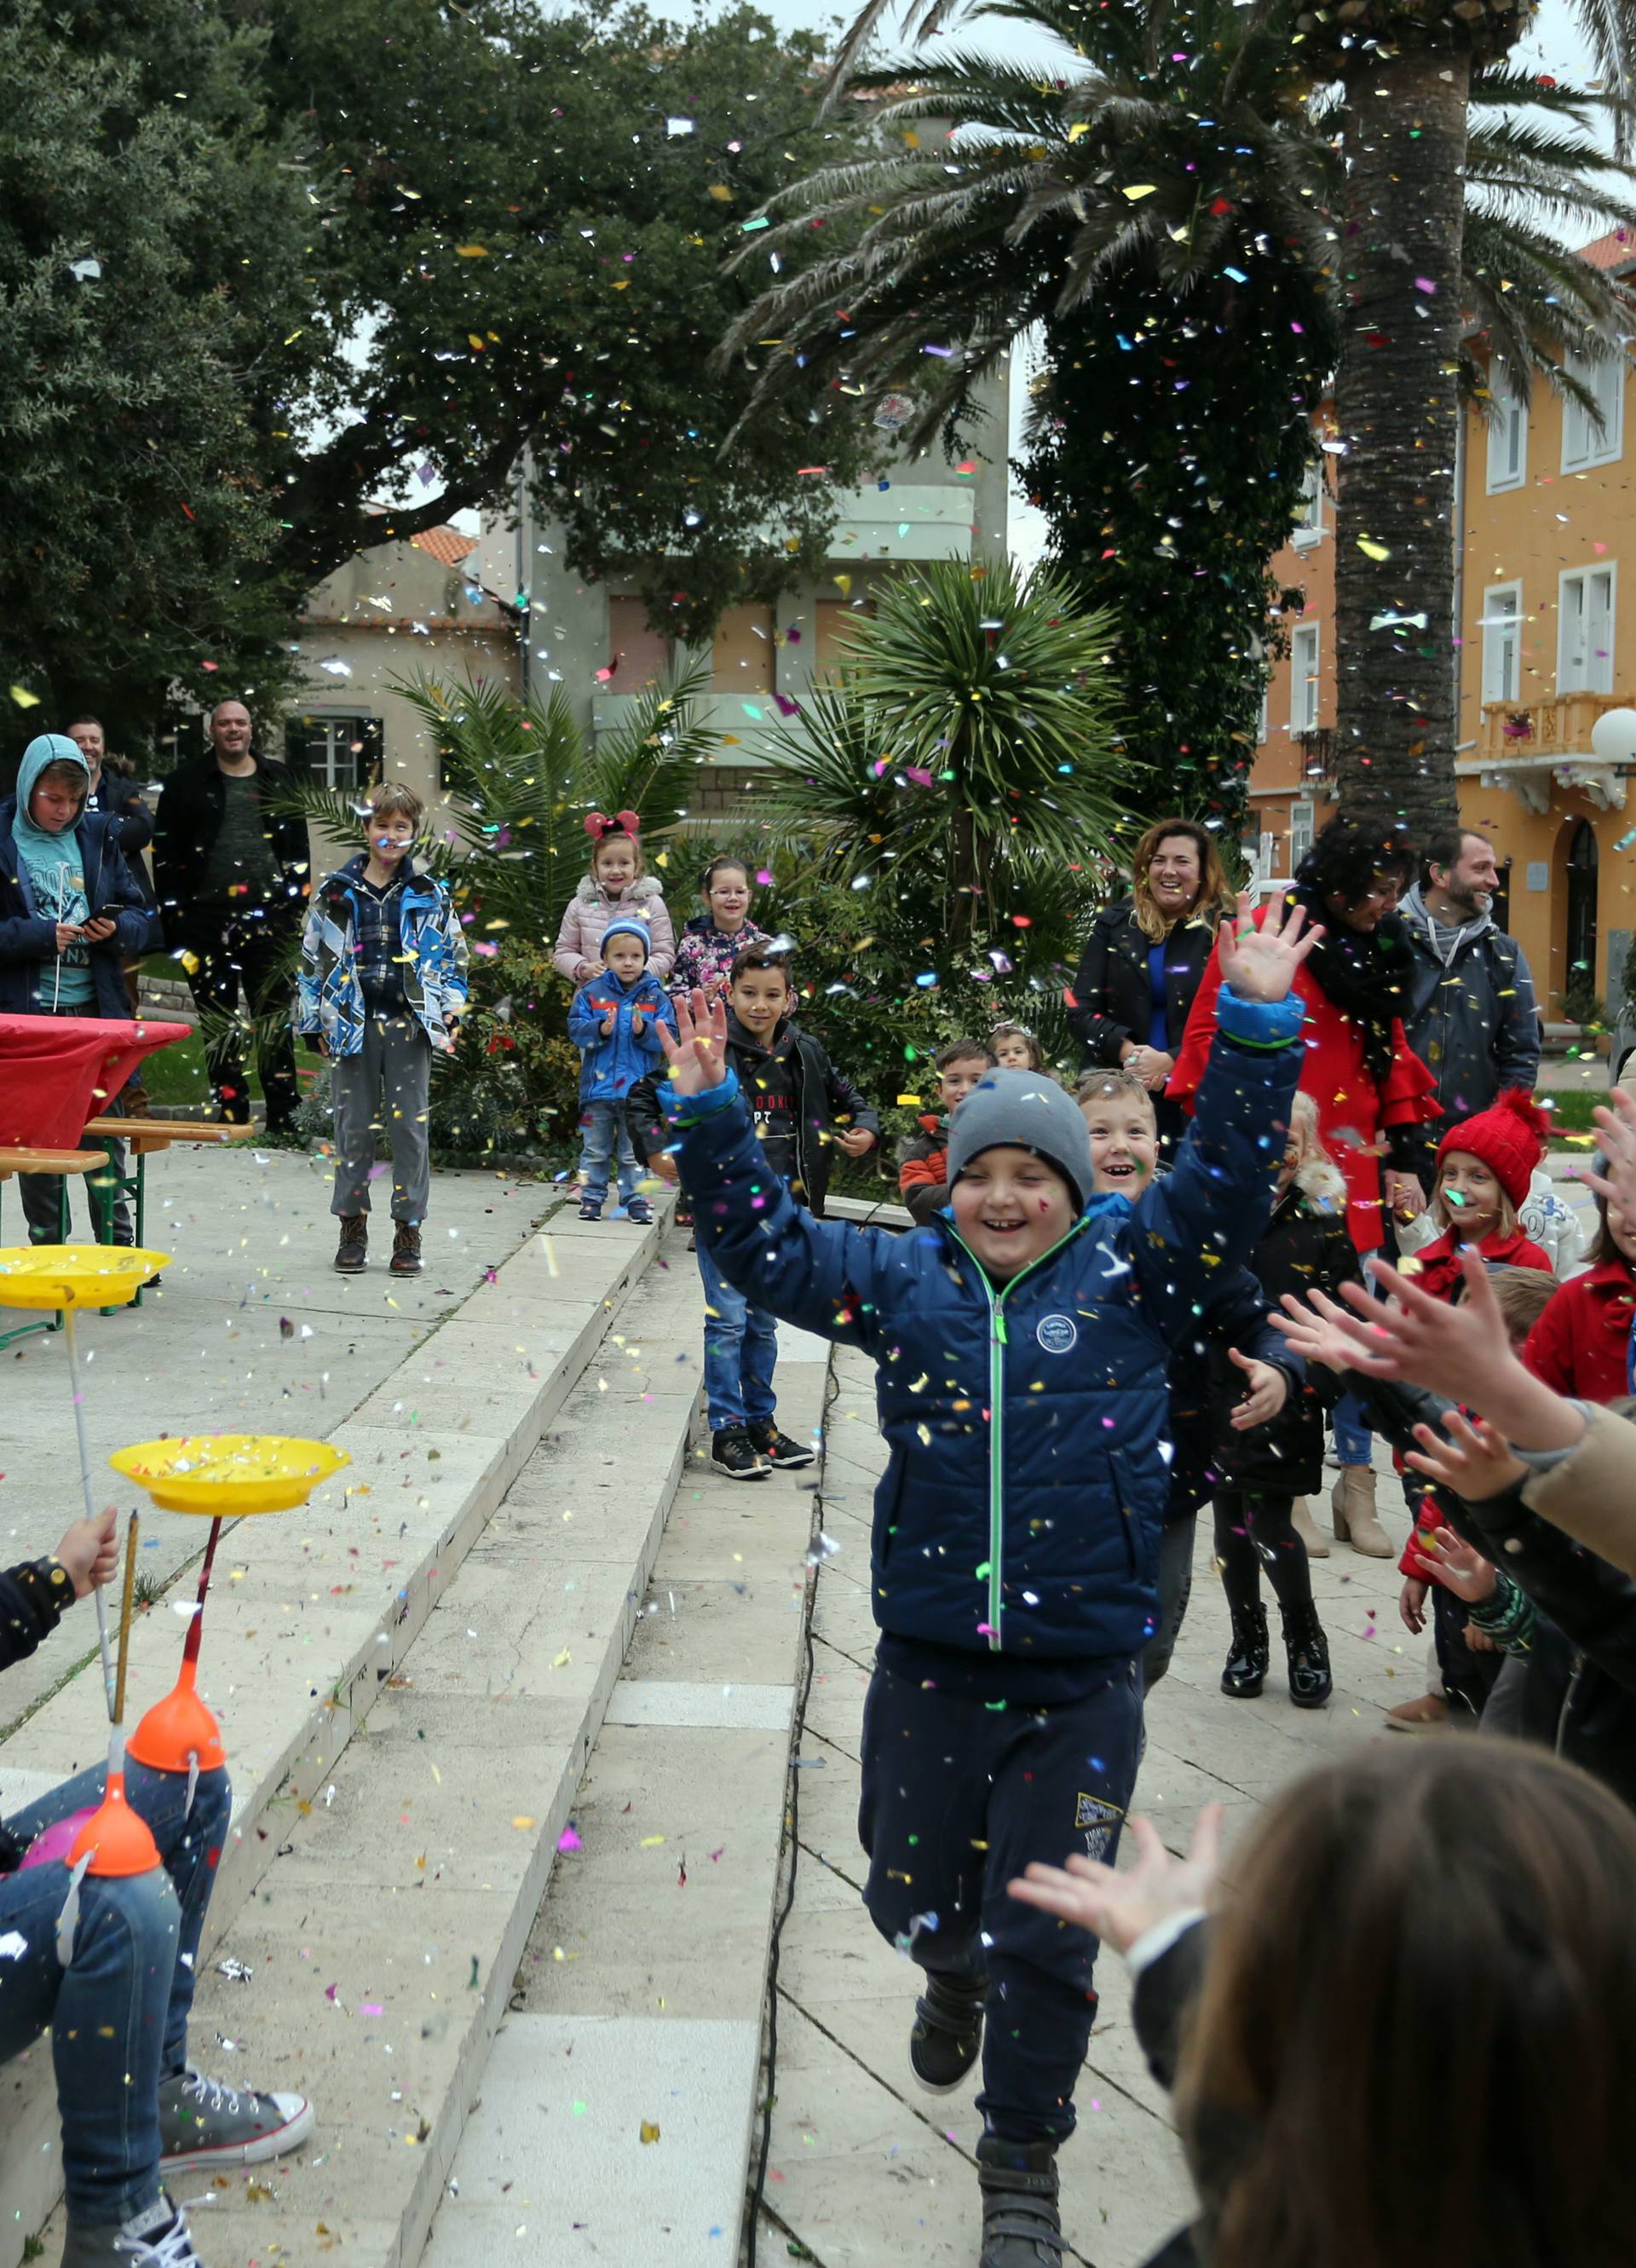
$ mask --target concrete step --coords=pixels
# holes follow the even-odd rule
[[[378,1707],[415,1768],[386,1778],[408,1800],[437,1785],[437,1722],[403,1725],[414,1698],[392,1683],[437,1603],[582,1378],[626,1390],[632,1366],[621,1319],[657,1251],[669,1208],[646,1230],[622,1223],[583,1224],[564,1207],[528,1239],[332,1433],[354,1462],[302,1511],[237,1525],[224,1535],[203,1646],[200,1690],[221,1719],[234,1781],[233,1832],[221,1859],[204,1955],[230,1930],[311,1814],[328,1819],[324,1797],[351,1742]],[[57,2121],[48,2051],[42,2046],[0,2068],[0,2268],[12,2268],[60,2195]],[[11,1787],[14,1772],[62,1778],[101,1757],[106,1740],[99,1677],[82,1670],[0,1746],[0,1784]],[[151,1612],[132,1631],[129,1715],[133,1720],[172,1683],[180,1651],[177,1620]],[[241,2009],[235,1999],[194,2029],[199,2061],[219,2068]],[[342,1873],[334,1896],[314,1895],[325,1927],[307,1948],[316,1961],[354,1907],[353,1885]],[[332,2012],[319,1991],[315,2011],[290,2004],[282,2058],[309,2051],[314,2021]],[[447,1727],[452,1784],[493,1778],[461,1740],[458,1721]],[[589,1699],[577,1680],[557,1679],[550,1697],[562,1725]],[[671,1401],[690,1396],[697,1373],[664,1384]],[[612,1625],[600,1593],[589,1627],[605,1634]],[[616,1555],[621,1598],[633,1565],[621,1543]],[[539,1730],[521,1712],[515,1727],[526,1739]]]
[[[383,1691],[365,1732],[327,1772],[316,1800],[294,1808],[256,1893],[217,1951],[253,1972],[247,1984],[207,1965],[193,2024],[195,2058],[212,2072],[308,2093],[319,2119],[312,2145],[295,2158],[232,2177],[178,2182],[175,2193],[196,2205],[196,2239],[213,2268],[255,2260],[292,2268],[334,2248],[369,2268],[406,2268],[417,2258],[448,2173],[591,1749],[625,1654],[688,1448],[700,1383],[699,1283],[675,1232],[618,1317]]]
[[[653,1569],[645,1612],[572,1806],[572,1844],[559,1856],[427,2246],[424,2268],[481,2268],[517,2254],[564,2262],[663,2260],[677,2268],[729,2268],[737,2260],[758,2100],[763,1999],[778,1879],[796,1691],[803,1673],[815,1468],[745,1485],[711,1477],[685,1481]],[[797,1439],[820,1428],[829,1350],[822,1342],[781,1328],[777,1382],[781,1425]]]

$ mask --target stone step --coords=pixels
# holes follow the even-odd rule
[[[573,1804],[573,1845],[559,1856],[427,2246],[424,2268],[480,2268],[517,2253],[560,2262],[664,2260],[675,2268],[729,2268],[737,2260],[758,2099],[763,1995],[776,1898],[796,1692],[803,1670],[815,1468],[745,1485],[693,1475],[681,1488],[650,1579],[646,1609]],[[781,1425],[799,1440],[821,1427],[829,1348],[781,1326],[776,1381]]]
[[[415,1787],[438,1783],[422,1764],[421,1727],[404,1735],[400,1719],[410,1703],[389,1683],[542,1437],[583,1377],[625,1380],[623,1311],[657,1253],[669,1208],[646,1230],[621,1222],[585,1225],[563,1206],[430,1334],[332,1435],[354,1462],[302,1510],[231,1528],[223,1537],[201,1665],[201,1692],[221,1719],[234,1781],[233,1828],[213,1896],[205,1955],[256,1895],[263,1876],[334,1781],[338,1762],[376,1708],[415,1749]],[[0,2268],[13,2268],[60,2195],[58,2132],[49,2057],[44,2045],[0,2068]],[[100,1678],[82,1669],[0,1747],[0,1781],[11,1786],[13,1771],[66,1777],[106,1752]],[[131,1637],[130,1719],[169,1689],[180,1653],[178,1621],[155,1612],[140,1619]],[[209,2021],[194,2034],[202,2064],[221,2063]],[[457,1741],[457,1777],[475,1769]],[[309,2024],[292,2034],[286,2053],[306,2043]]]

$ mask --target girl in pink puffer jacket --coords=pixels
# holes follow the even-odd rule
[[[593,845],[589,873],[580,880],[563,916],[554,955],[554,966],[576,988],[602,973],[601,939],[614,915],[640,920],[647,926],[651,942],[649,968],[662,983],[669,977],[676,954],[672,925],[657,880],[645,875],[639,836],[640,822],[636,813],[626,810],[611,818],[594,812],[583,821]]]

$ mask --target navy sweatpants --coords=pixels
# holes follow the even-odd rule
[[[877,1929],[928,1970],[962,1979],[987,1977],[981,2110],[987,2132],[1013,2142],[1058,2141],[1074,2130],[1073,2093],[1096,2013],[1094,1936],[1007,1897],[1004,1885],[1034,1859],[1060,1866],[1073,1851],[1112,1862],[1135,1776],[1141,1710],[1137,1666],[1126,1662],[1094,1693],[1060,1705],[999,1707],[875,1668],[864,1707],[859,1835],[869,1864],[864,1902]]]

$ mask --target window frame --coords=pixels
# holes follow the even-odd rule
[[[1490,394],[1498,415],[1487,423],[1486,494],[1493,495],[1508,492],[1525,486],[1528,475],[1529,413],[1524,404],[1513,390],[1503,372],[1496,367],[1490,374]],[[1517,439],[1517,463],[1515,472],[1496,471],[1497,443],[1509,435],[1514,417]]]
[[[1618,597],[1618,562],[1601,562],[1559,572],[1557,664],[1556,684],[1559,696],[1578,694],[1607,695],[1614,690]],[[1606,652],[1599,659],[1591,652],[1588,617],[1581,606],[1585,652],[1585,674],[1581,681],[1570,683],[1566,665],[1566,592],[1572,584],[1588,586],[1604,575],[1608,581]],[[1605,684],[1593,681],[1598,670],[1605,674]]]
[[[355,792],[372,785],[378,775],[385,775],[385,719],[370,711],[335,711],[314,709],[289,711],[285,718],[285,756],[293,770],[297,769],[293,758],[299,753],[298,777],[332,793]],[[353,740],[360,743],[353,765],[353,778],[335,778],[334,760],[338,747],[344,747],[349,756]],[[325,764],[321,770],[313,764],[312,743],[320,732],[324,738]]]
[[[1485,587],[1482,596],[1481,652],[1481,706],[1493,706],[1521,703],[1521,630],[1523,622],[1522,584],[1519,578]],[[1493,657],[1505,635],[1512,641],[1515,689],[1494,689]],[[1494,601],[1508,598],[1515,603],[1508,632],[1503,632],[1489,620]]]
[[[1288,840],[1289,855],[1288,870],[1292,877],[1310,849],[1317,832],[1316,804],[1311,799],[1292,800],[1289,809]],[[1298,814],[1304,836],[1301,847],[1297,849]]]
[[[1321,457],[1309,465],[1303,476],[1301,497],[1304,514],[1292,530],[1290,542],[1298,549],[1309,549],[1320,542],[1325,532],[1324,516],[1324,463]]]
[[[1603,380],[1615,378],[1610,402],[1603,404],[1606,414],[1603,429],[1599,434],[1587,418],[1582,420],[1584,453],[1572,456],[1569,443],[1581,431],[1582,412],[1569,397],[1563,397],[1560,470],[1566,475],[1618,461],[1623,454],[1624,400],[1629,368],[1623,343],[1612,357],[1593,358],[1569,353],[1564,364],[1567,373],[1589,385],[1600,398]]]
[[[1290,658],[1290,733],[1296,738],[1319,729],[1320,681],[1322,661],[1321,622],[1316,620],[1295,624],[1291,630]],[[1312,657],[1310,669],[1303,671],[1297,662],[1302,642],[1306,637],[1310,638]],[[1310,715],[1305,713],[1304,703],[1310,701]]]

